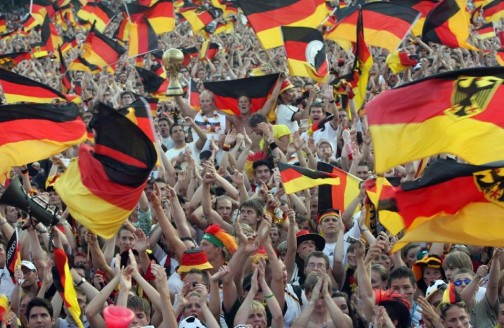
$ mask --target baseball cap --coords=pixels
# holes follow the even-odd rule
[[[31,261],[23,260],[21,263],[22,268],[23,266],[31,270],[32,271],[37,271],[37,268],[36,267]]]

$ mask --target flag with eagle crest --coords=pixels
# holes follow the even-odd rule
[[[317,82],[325,83],[329,72],[328,68],[328,64],[326,56],[326,49],[321,32],[316,29],[307,27],[301,27],[283,26],[281,27],[290,75],[295,76],[307,77],[311,78]]]

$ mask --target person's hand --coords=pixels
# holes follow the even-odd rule
[[[120,289],[125,292],[129,292],[131,290],[132,284],[132,280],[131,273],[133,270],[132,268],[128,266],[122,273],[119,281]]]
[[[216,178],[215,173],[207,171],[203,177],[203,183],[207,185],[212,185],[216,182]]]
[[[228,266],[227,265],[224,265],[220,266],[218,271],[210,277],[210,280],[217,282],[220,280],[221,280],[224,282],[229,282],[230,280],[230,270]]]
[[[249,147],[252,145],[252,141],[251,139],[246,132],[244,128],[243,132],[244,140],[246,146]]]
[[[324,273],[321,279],[322,279],[322,287],[321,291],[322,297],[326,298],[327,297],[331,298],[331,296],[329,286],[329,278],[327,274],[325,273]]]
[[[139,253],[140,254],[145,253],[149,246],[149,241],[144,232],[142,229],[137,228],[133,233],[136,239],[135,243],[135,247]]]
[[[256,189],[258,194],[263,200],[263,201],[267,202],[269,197],[268,188],[268,187],[265,182],[261,181],[260,182],[260,187]]]
[[[225,137],[224,142],[224,144],[231,146],[233,146],[237,140],[237,133],[236,129],[234,129],[228,133]]]
[[[440,322],[440,317],[436,312],[435,308],[423,297],[419,296],[416,302],[420,307],[422,310],[422,316],[424,323],[426,323],[427,327],[433,327],[433,323],[436,322]]]
[[[193,118],[189,117],[191,116],[186,116],[185,118],[184,116],[185,125],[188,126],[193,126],[194,122]]]
[[[196,293],[199,297],[199,301],[200,305],[205,306],[206,306],[207,302],[208,290],[206,286],[202,284],[196,284],[195,289],[194,287],[193,293]]]
[[[259,274],[259,270],[257,266],[256,266],[253,273],[251,280],[251,285],[249,293],[253,294],[251,295],[256,295],[259,290],[259,284],[258,280]]]
[[[165,269],[161,266],[157,264],[151,264],[151,271],[155,278],[155,283],[158,289],[167,288],[167,279],[168,281],[167,275]]]
[[[85,239],[88,245],[91,246],[95,246],[97,241],[97,236],[93,233],[91,231],[87,231],[85,234]]]
[[[287,217],[289,222],[289,224],[296,225],[296,215],[294,210],[292,209],[288,209],[286,212]]]
[[[16,284],[21,285],[22,285],[24,281],[25,281],[23,271],[22,273],[21,267],[20,267],[16,269],[14,273],[14,276]]]
[[[272,218],[270,214],[266,212],[263,216],[263,219],[260,224],[257,231],[259,238],[259,242],[263,243],[269,239],[269,232],[271,228],[272,224]]]
[[[487,265],[480,265],[477,270],[476,273],[476,277],[481,278],[485,277],[488,274],[489,268]]]
[[[153,207],[162,207],[161,203],[162,197],[161,192],[157,183],[153,183],[153,188],[151,192],[149,192],[147,196]]]
[[[232,181],[238,186],[244,183],[244,175],[240,172],[238,170],[234,170],[234,171],[233,175],[230,176]]]
[[[263,135],[263,136],[268,142],[272,142],[272,133],[271,128],[269,124],[265,122],[262,122],[257,125],[257,126],[261,131]]]
[[[356,245],[355,249],[354,247],[354,252],[356,259],[358,259],[363,260],[365,256],[365,244],[362,239],[357,241],[355,241]]]
[[[282,82],[287,79],[287,74],[284,72],[280,72],[278,79],[281,83]]]
[[[378,306],[376,310],[375,318],[374,320],[375,324],[374,327],[381,328],[393,328],[395,327],[388,314],[386,310],[383,306]]]
[[[259,258],[257,265],[258,275],[258,282],[259,286],[262,286],[267,285],[265,276],[265,272],[266,262],[264,258]]]
[[[132,250],[130,248],[128,251],[128,257],[130,261],[129,267],[131,268],[132,272],[139,273],[138,263],[137,262]]]
[[[320,276],[318,281],[313,289],[312,294],[310,301],[310,302],[314,303],[318,301],[321,298],[322,294],[322,289],[324,281],[322,276]]]

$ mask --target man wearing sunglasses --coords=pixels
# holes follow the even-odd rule
[[[496,248],[489,268],[483,265],[478,268],[476,275],[472,270],[464,269],[460,269],[454,272],[452,276],[452,281],[455,287],[455,291],[461,296],[470,311],[471,317],[471,325],[477,327],[494,327],[496,323],[499,301],[498,297],[499,295],[498,284],[500,272],[500,257],[502,254],[502,249]],[[475,299],[476,293],[479,287],[481,280],[485,277],[488,272],[488,281],[486,285],[486,290],[484,298],[477,302]]]

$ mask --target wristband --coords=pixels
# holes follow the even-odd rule
[[[269,147],[271,151],[272,151],[277,148],[279,147],[277,145],[274,141],[270,143]]]
[[[223,151],[229,151],[231,149],[231,145],[227,144],[224,144],[222,148]]]
[[[270,294],[266,296],[265,295],[265,299],[269,299],[274,297],[274,294],[272,293]]]

